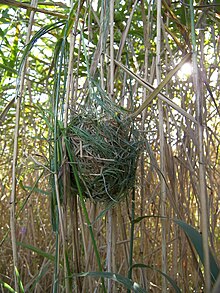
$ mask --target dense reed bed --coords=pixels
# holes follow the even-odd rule
[[[220,223],[219,212],[219,112],[219,26],[220,8],[216,1],[207,2],[190,0],[186,3],[182,1],[109,1],[39,2],[35,0],[26,3],[9,0],[0,1],[1,6],[0,81],[1,94],[0,109],[1,158],[0,189],[1,227],[0,232],[0,292],[219,292]]]

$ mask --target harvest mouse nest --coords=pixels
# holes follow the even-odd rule
[[[85,196],[95,201],[106,202],[114,201],[117,202],[127,195],[134,185],[137,162],[140,151],[141,145],[139,132],[135,128],[132,121],[121,119],[117,116],[109,119],[98,117],[92,113],[84,113],[84,115],[75,115],[72,119],[69,125],[67,135],[70,143],[70,147],[72,154],[73,162],[70,162],[72,173],[77,170],[80,186]],[[73,175],[71,184],[73,189],[77,191],[77,184]]]

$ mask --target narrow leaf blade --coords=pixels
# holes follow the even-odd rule
[[[88,277],[86,276],[97,278],[103,278],[110,279],[121,284],[127,289],[134,291],[132,292],[141,293],[148,293],[144,289],[140,287],[137,283],[121,275],[115,273],[107,272],[86,272],[84,273],[76,274],[73,276],[82,277]]]
[[[184,222],[180,220],[174,220],[174,221],[185,233],[191,241],[198,254],[201,261],[204,266],[204,256],[202,239],[202,235],[195,229],[191,226]],[[219,272],[219,268],[210,250],[209,249],[210,265],[210,270],[211,274],[212,282],[215,282],[218,276]]]

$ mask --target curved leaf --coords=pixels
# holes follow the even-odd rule
[[[15,274],[16,274],[19,286],[20,289],[19,292],[24,293],[24,289],[21,278],[20,279],[20,275],[18,271],[17,267],[15,267]]]
[[[151,266],[146,265],[141,263],[139,263],[132,265],[133,266],[129,269],[131,270],[133,268],[145,268],[153,270],[158,272],[166,278],[167,280],[172,286],[175,290],[175,292],[180,293],[181,293],[181,292],[180,288],[179,288],[174,280],[166,274],[159,270]]]
[[[10,292],[15,293],[17,292],[9,285],[1,280],[0,279],[0,284]]]
[[[30,250],[33,252],[34,252],[43,257],[49,260],[54,261],[55,258],[54,255],[53,255],[42,250],[32,245],[24,243],[25,242],[17,242],[17,245]]]
[[[179,226],[184,232],[190,240],[192,243],[196,251],[197,252],[202,263],[204,266],[204,256],[202,239],[202,235],[194,228],[190,225],[186,223],[183,221],[176,219],[168,219],[171,220]],[[213,284],[217,279],[218,275],[220,272],[218,265],[210,249],[209,248],[210,268],[211,277]],[[143,216],[135,219],[134,222],[135,224],[140,222],[144,219],[147,218],[151,218],[151,217],[164,219],[167,217],[157,216]]]
[[[185,233],[191,241],[198,254],[201,261],[204,266],[204,254],[203,249],[202,236],[196,229],[184,222],[180,220],[172,220],[181,228],[182,228]],[[211,252],[211,250],[209,250],[210,266],[210,270],[212,281],[213,282],[215,282],[218,276],[219,272],[219,268]]]
[[[32,38],[26,47],[22,56],[18,71],[19,75],[20,74],[25,61],[27,56],[33,47],[37,40],[45,34],[52,30],[61,26],[64,24],[64,21],[59,21],[57,22],[52,24],[46,25],[37,32]]]
[[[139,286],[140,285],[135,282],[134,282],[131,280],[130,279],[118,274],[109,272],[87,272],[83,273],[73,275],[75,276],[80,277],[85,277],[89,276],[90,277],[103,278],[110,279],[121,284],[127,289],[134,291],[132,292],[141,293],[147,293],[147,291]]]

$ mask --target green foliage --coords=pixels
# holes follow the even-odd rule
[[[4,288],[8,290],[8,292],[17,293],[11,286],[1,280],[0,279],[0,283]]]
[[[190,225],[181,220],[175,219],[168,219],[170,220],[177,224],[184,232],[191,242],[199,257],[203,265],[204,265],[204,255],[202,239],[202,235],[194,228]],[[210,249],[209,248],[210,266],[210,270],[212,282],[215,283],[219,274],[219,268],[217,262],[212,253]],[[136,224],[140,222],[145,219],[154,218],[166,219],[166,217],[156,216],[144,216],[134,219],[134,223]]]
[[[20,74],[22,69],[25,61],[29,53],[35,44],[41,37],[47,33],[51,32],[50,31],[55,29],[58,28],[64,24],[64,21],[60,21],[55,23],[49,24],[40,29],[32,38],[28,44],[25,48],[24,52],[22,56],[18,70],[19,76]]]
[[[196,229],[189,225],[184,222],[185,221],[178,220],[174,219],[176,220],[173,220],[184,232],[190,240],[192,243],[203,265],[204,265],[204,254],[202,240],[202,236]],[[214,283],[217,279],[219,272],[219,268],[217,262],[214,257],[211,251],[212,250],[209,250],[210,264],[210,270],[212,282]]]
[[[20,275],[17,268],[15,266],[15,273],[17,277],[18,282],[20,290],[21,293],[24,293],[25,292],[24,289],[20,276]]]
[[[0,152],[0,209],[2,213],[1,244],[0,275],[11,278],[12,259],[9,238],[9,213],[11,186],[11,165],[13,158],[13,138],[15,125],[16,91],[21,72],[27,57],[28,61],[21,104],[20,131],[18,142],[18,158],[16,168],[17,189],[16,210],[17,232],[21,270],[17,274],[20,292],[33,292],[38,284],[46,292],[64,290],[66,277],[62,274],[66,261],[67,276],[71,278],[70,287],[74,289],[76,276],[86,277],[85,284],[91,284],[89,277],[102,278],[102,290],[105,291],[104,279],[111,280],[134,292],[146,292],[141,287],[144,283],[135,269],[145,269],[147,283],[153,282],[160,286],[161,277],[165,277],[174,292],[184,291],[186,281],[188,290],[198,290],[203,287],[203,281],[192,266],[193,258],[187,250],[187,263],[182,254],[182,239],[178,239],[178,226],[182,229],[190,241],[202,265],[204,261],[202,236],[196,229],[200,216],[198,186],[198,146],[196,124],[197,110],[195,106],[192,76],[182,77],[172,70],[191,49],[190,17],[188,3],[173,1],[162,1],[162,46],[160,62],[163,84],[150,94],[156,82],[155,74],[156,34],[157,29],[156,20],[157,14],[155,1],[138,1],[121,56],[114,64],[114,100],[118,106],[113,109],[103,103],[109,92],[109,81],[110,71],[109,60],[105,54],[109,55],[109,1],[97,0],[97,10],[93,5],[96,1],[83,1],[78,15],[78,1],[74,1],[72,8],[60,2],[40,2],[36,9],[31,41],[25,46],[26,32],[31,10],[30,3],[12,1],[1,1],[0,24],[0,133],[1,137]],[[117,107],[121,107],[125,117],[133,114],[135,125],[147,139],[137,174],[135,202],[131,202],[128,194],[127,203],[121,203],[116,225],[117,233],[117,249],[115,255],[116,269],[120,268],[120,273],[102,272],[106,258],[106,228],[107,210],[117,207],[115,202],[106,206],[90,204],[85,198],[85,189],[82,183],[82,176],[76,168],[76,158],[71,149],[70,141],[63,123],[65,104],[68,98],[68,122],[73,120],[80,107],[86,108],[85,103],[91,103],[94,111],[103,107],[109,117],[117,116]],[[205,162],[210,214],[210,238],[215,255],[219,256],[219,222],[217,209],[219,184],[218,173],[219,156],[218,152],[219,138],[218,102],[219,97],[218,80],[219,56],[219,8],[215,5],[200,5],[195,3],[195,24],[201,85],[204,103],[203,113]],[[170,268],[175,262],[183,275],[177,277],[177,283],[168,275],[160,271],[161,263],[161,227],[157,216],[153,216],[150,221],[141,221],[150,218],[146,214],[159,214],[161,202],[158,193],[160,183],[157,176],[161,173],[158,162],[160,157],[157,100],[161,93],[165,97],[164,108],[165,117],[164,126],[166,141],[165,147],[167,172],[163,174],[169,195],[166,204],[168,217],[172,218],[182,214],[183,221],[175,220],[168,237],[167,261]],[[114,58],[116,58],[134,2],[116,0],[114,15]],[[67,163],[72,168],[71,179],[77,184],[75,190],[67,189],[67,199],[62,176]],[[101,155],[109,153],[102,135],[109,130],[105,124],[101,137],[88,141],[86,145],[95,144]],[[72,234],[75,228],[79,237],[79,272],[88,271],[71,277],[77,269],[73,248],[76,237]],[[67,226],[67,248],[62,258],[60,251],[63,243],[60,230],[62,219]],[[215,282],[219,273],[217,261],[210,250],[211,280]],[[64,204],[79,196],[79,204],[74,211]],[[70,92],[66,93],[69,64],[73,75]],[[6,279],[0,281],[2,288],[10,292],[15,292]],[[108,171],[107,176],[120,182],[115,169]],[[23,260],[27,260],[30,274],[27,274],[27,266],[23,266]],[[167,101],[175,102],[178,107],[173,109]],[[83,126],[77,130],[85,138]],[[72,31],[77,22],[77,16],[80,22],[72,35]],[[168,72],[172,72],[172,80],[167,80]],[[150,88],[141,84],[141,80],[151,85]],[[71,38],[75,39],[74,48],[71,48]],[[58,190],[56,184],[54,174],[58,176]],[[27,230],[26,234],[20,230],[24,226]],[[72,219],[75,215],[77,219],[72,226]],[[62,205],[59,211],[57,198]],[[133,278],[122,277],[129,273]],[[98,48],[102,37],[102,49]],[[90,70],[97,60],[98,65]],[[95,251],[96,263],[92,257]],[[113,135],[113,139],[117,144],[117,138]],[[145,264],[147,258],[151,264]],[[173,259],[175,254],[179,260]]]
[[[172,286],[176,293],[181,293],[181,292],[180,288],[179,288],[174,280],[166,274],[159,270],[151,266],[140,263],[136,264],[134,264],[130,269],[130,270],[134,268],[140,268],[144,269],[142,268],[150,269],[157,272],[166,278],[167,280]]]
[[[47,253],[44,251],[30,244],[27,244],[23,242],[17,242],[17,245],[29,250],[49,260],[54,261],[55,258],[54,257],[52,254]]]
[[[125,288],[137,293],[146,293],[146,291],[142,288],[137,283],[132,281],[128,278],[122,276],[118,274],[109,272],[84,272],[86,273],[81,273],[74,276],[79,277],[85,277],[104,278],[109,279],[111,280],[119,283],[123,285]]]

